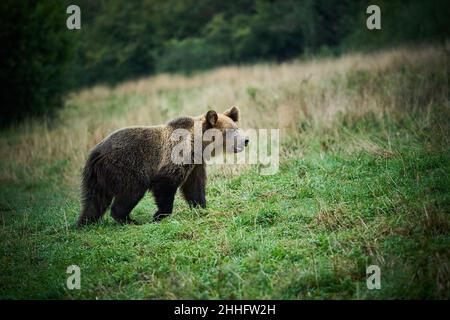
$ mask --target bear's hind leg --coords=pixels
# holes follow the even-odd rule
[[[157,212],[154,215],[154,221],[159,221],[168,216],[172,213],[173,209],[173,204],[175,196],[177,190],[177,186],[172,182],[168,179],[164,179],[153,185],[152,189],[158,208]]]
[[[129,216],[134,207],[135,207],[145,194],[145,191],[134,194],[131,194],[116,196],[113,202],[111,209],[111,215],[118,223],[123,224],[136,224],[138,223]]]
[[[96,222],[101,218],[108,207],[111,203],[113,197],[100,193],[94,195],[83,200],[83,207],[82,212],[79,219],[77,223],[77,227],[79,228],[85,225]]]

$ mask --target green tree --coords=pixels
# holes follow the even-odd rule
[[[0,52],[0,80],[2,84],[0,125],[5,125],[28,116],[48,114],[62,104],[61,99],[66,87],[65,72],[71,57],[70,32],[66,27],[66,8],[61,2],[52,0],[48,1],[5,0],[0,3],[0,41],[2,45]]]

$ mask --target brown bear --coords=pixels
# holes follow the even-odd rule
[[[200,128],[202,135],[209,129],[219,130],[223,137],[213,143],[222,143],[221,149],[230,152],[241,152],[248,143],[248,138],[241,135],[237,125],[239,118],[239,111],[238,107],[233,107],[221,114],[211,110],[204,115],[196,117],[181,117],[159,126],[140,126],[123,128],[112,133],[91,150],[83,171],[81,190],[82,194],[82,210],[78,223],[78,227],[99,220],[111,203],[111,215],[118,223],[136,223],[130,217],[130,213],[147,191],[151,191],[154,196],[158,209],[154,215],[154,220],[158,221],[172,213],[175,194],[180,186],[184,197],[190,206],[206,207],[205,193],[206,173],[204,161],[179,162],[173,161],[173,149],[179,142],[173,140],[172,135],[176,129],[182,129],[194,134],[194,127]],[[206,143],[202,138],[201,145],[201,153],[205,149]],[[195,155],[195,148],[191,148],[191,160]],[[194,145],[194,138],[187,142]]]

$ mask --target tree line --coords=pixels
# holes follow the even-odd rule
[[[448,17],[450,12],[447,0],[378,1],[350,0],[138,0],[129,1],[115,0],[39,0],[3,0],[0,4],[0,60],[3,94],[0,102],[2,106],[0,125],[4,125],[31,115],[49,114],[61,105],[63,94],[69,90],[99,83],[114,84],[124,80],[162,72],[184,72],[189,73],[221,65],[252,63],[260,61],[281,61],[307,55],[328,54],[338,54],[351,50],[365,50],[402,43],[443,40],[449,35]],[[377,4],[381,9],[382,29],[369,31],[366,27],[366,7],[371,4]],[[66,7],[71,4],[77,4],[81,10],[81,30],[68,30],[66,26]]]

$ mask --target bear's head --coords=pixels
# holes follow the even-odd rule
[[[249,142],[249,138],[242,134],[241,130],[239,130],[238,123],[240,115],[240,110],[236,107],[232,107],[223,113],[218,113],[213,110],[208,111],[203,118],[204,128],[204,139],[208,140],[208,130],[210,134],[211,141],[214,141],[215,150],[221,150],[224,152],[228,152],[235,153],[242,152]],[[219,134],[223,139],[217,139]],[[215,138],[211,138],[212,135]]]

